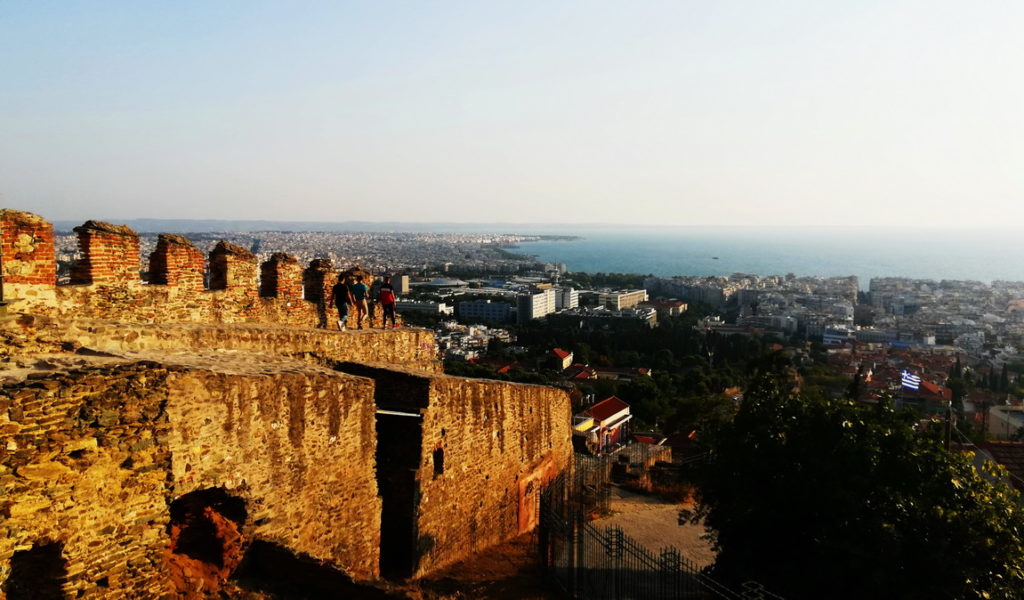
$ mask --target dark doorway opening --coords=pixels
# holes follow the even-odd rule
[[[418,416],[387,414],[378,412],[376,421],[377,439],[377,482],[382,501],[381,528],[381,555],[380,564],[382,576],[389,578],[406,578],[414,573],[418,564],[416,549],[418,532],[417,521],[419,498],[419,487],[417,476],[421,453],[422,437],[422,422]]]
[[[383,577],[393,579],[405,579],[416,573],[423,548],[429,548],[429,543],[419,541],[418,517],[420,497],[419,470],[423,459],[422,436],[423,411],[429,406],[430,390],[430,378],[354,363],[335,363],[334,368],[339,371],[373,379],[375,383],[374,400],[376,407],[376,464],[377,484],[382,503],[381,522],[380,571]]]
[[[10,560],[10,573],[2,588],[8,600],[62,600],[66,597],[62,589],[67,573],[67,564],[62,554],[63,546],[60,542],[35,544],[30,550],[15,551]]]

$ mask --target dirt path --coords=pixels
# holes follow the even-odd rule
[[[613,486],[610,507],[613,516],[593,521],[593,525],[600,528],[614,526],[622,528],[624,533],[651,551],[657,553],[664,547],[673,546],[688,560],[698,568],[702,568],[715,562],[715,553],[709,542],[701,538],[708,532],[702,524],[678,524],[678,511],[683,508],[692,508],[692,505],[667,502],[655,497],[639,494]]]

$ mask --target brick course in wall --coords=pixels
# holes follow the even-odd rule
[[[303,288],[303,272],[295,257],[285,253],[278,252],[273,254],[270,258],[261,265],[260,290],[260,297],[277,298],[286,301],[293,301],[295,307],[299,308],[299,302],[302,298]]]
[[[4,286],[21,285],[52,286],[56,284],[56,265],[53,226],[39,216],[30,213],[7,209],[0,209],[0,266]],[[5,288],[5,297],[11,297]]]
[[[130,285],[139,283],[139,239],[137,234],[128,227],[91,220],[73,230],[78,234],[79,247],[83,258],[74,265],[71,275],[71,284],[93,284]]]
[[[150,256],[149,285],[143,285],[138,272],[138,237],[130,228],[91,220],[77,229],[83,257],[73,268],[72,285],[57,285],[52,226],[36,215],[7,209],[0,212],[0,241],[7,244],[0,259],[0,270],[13,276],[4,283],[5,299],[12,300],[10,311],[70,318],[81,315],[124,322],[172,323],[177,322],[235,323],[273,323],[304,327],[332,327],[337,317],[336,308],[326,306],[326,297],[338,277],[330,260],[316,259],[304,270],[286,254],[276,253],[264,266],[258,266],[256,257],[246,249],[221,241],[210,253],[210,287],[203,287],[204,258],[185,237],[161,233],[156,249]],[[379,326],[379,315],[374,315],[368,326]],[[357,266],[349,270],[369,274]]]
[[[169,234],[160,234],[154,252],[150,254],[149,265],[149,284],[154,285],[165,285],[177,287],[194,292],[202,292],[205,287],[204,282],[205,260],[203,253],[195,247],[186,237]]]

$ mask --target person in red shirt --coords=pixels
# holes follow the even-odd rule
[[[379,298],[382,309],[382,329],[387,328],[387,321],[390,316],[392,329],[397,327],[395,309],[396,298],[390,276],[385,276],[380,287]]]

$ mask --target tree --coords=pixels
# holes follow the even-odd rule
[[[894,411],[886,402],[866,407],[847,400],[806,399],[786,391],[777,378],[765,375],[750,388],[734,421],[710,429],[704,437],[711,453],[702,476],[700,515],[716,533],[718,575],[729,580],[756,580],[789,600],[817,599],[890,598],[908,599],[1017,598],[1024,587],[1024,520],[1019,494],[1005,483],[1005,471],[993,466],[985,477],[976,470],[967,454],[946,451],[940,442],[941,426],[919,432],[910,413]]]

